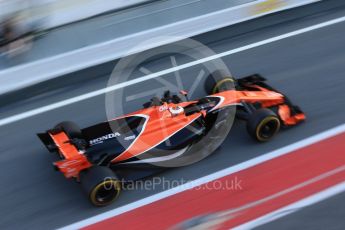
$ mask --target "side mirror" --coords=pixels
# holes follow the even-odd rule
[[[187,101],[189,100],[188,96],[188,92],[184,90],[180,90],[180,94],[184,96]]]
[[[180,94],[186,96],[188,95],[188,92],[187,91],[182,90],[181,89]]]

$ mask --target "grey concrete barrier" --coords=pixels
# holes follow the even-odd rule
[[[117,0],[113,1],[105,0],[29,0],[0,0],[0,20],[4,19],[13,14],[20,13],[24,21],[30,24],[45,21],[41,25],[41,29],[49,29],[88,18],[111,11],[117,10],[153,1],[153,0]],[[161,0],[154,0],[159,2]]]
[[[183,39],[245,21],[276,12],[316,2],[320,0],[258,0],[252,2],[221,10],[196,17],[190,18],[174,23],[128,35],[105,42],[89,46],[55,56],[6,69],[0,72],[0,94],[4,94],[30,86],[90,67],[97,65],[129,55],[140,52]],[[140,46],[136,46],[139,42],[157,37],[153,42]]]

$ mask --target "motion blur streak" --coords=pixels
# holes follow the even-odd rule
[[[322,28],[343,22],[345,21],[345,17],[341,17],[336,19],[328,21],[312,26],[301,29],[268,39],[251,44],[238,48],[220,53],[216,55],[211,56],[171,68],[151,74],[132,80],[125,82],[109,87],[98,90],[75,97],[71,98],[35,109],[19,114],[8,117],[0,120],[0,126],[2,126],[21,120],[56,109],[62,107],[91,98],[113,91],[122,88],[152,79],[177,71],[220,58],[247,50],[291,37]]]
[[[300,209],[314,204],[318,202],[320,202],[328,198],[336,195],[341,193],[345,191],[345,182],[344,182],[337,185],[316,194],[301,200],[297,202],[290,205],[284,207],[273,212],[263,216],[259,218],[236,227],[232,229],[235,230],[242,230],[251,229],[262,225],[273,221],[277,219],[293,213],[300,210]]]
[[[182,226],[197,217],[204,216],[210,219],[198,223],[197,227],[209,226],[213,229],[230,229],[283,207],[329,188],[345,181],[345,158],[342,152],[345,147],[344,141],[345,133],[322,141],[268,161],[208,183],[194,189],[188,190],[157,202],[145,206],[87,227],[84,229],[105,229],[115,226],[122,228],[140,229],[152,223],[151,229],[168,229],[180,223]],[[226,189],[225,184],[235,178],[240,181],[238,188]],[[223,189],[215,189],[216,182],[220,185],[224,185]]]
[[[165,218],[170,219],[157,223],[157,228],[166,228],[168,224],[174,224],[189,218],[214,211],[223,211],[230,208],[225,214],[231,213],[232,219],[234,214],[232,209],[262,200],[273,194],[278,194],[285,190],[289,192],[271,200],[252,206],[244,211],[240,208],[239,218],[234,218],[238,223],[227,227],[233,227],[278,209],[289,204],[321,191],[345,180],[345,174],[343,170],[332,171],[345,165],[344,158],[341,152],[345,147],[342,141],[345,135],[345,124],[339,126],[301,141],[242,163],[187,183],[183,185],[124,206],[65,227],[64,230],[93,226],[95,230],[100,227],[126,225],[136,226],[135,221],[139,220],[145,224],[157,222],[149,218],[148,213],[156,213],[152,218],[161,220]],[[217,180],[225,181],[235,177],[241,179],[243,183],[243,190],[236,191],[218,190],[211,191],[195,188]],[[174,217],[169,218],[163,213],[164,207],[171,213],[176,213]],[[299,184],[303,184],[302,188],[290,189]],[[156,217],[159,212],[162,218]],[[323,178],[315,179],[324,174]],[[195,210],[191,207],[201,207]],[[171,209],[177,208],[176,212]],[[198,205],[192,203],[197,201]],[[131,221],[126,219],[132,217]],[[200,205],[204,202],[208,203]]]

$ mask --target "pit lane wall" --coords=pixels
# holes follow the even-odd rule
[[[141,31],[124,37],[116,38],[113,40],[69,52],[52,57],[21,65],[6,69],[0,72],[0,95],[16,91],[30,86],[57,78],[61,76],[104,63],[132,54],[137,53],[186,38],[252,19],[276,12],[320,1],[321,0],[258,0],[249,3],[211,13],[155,28],[150,30]],[[140,46],[136,45],[153,38],[156,38],[154,42]]]
[[[161,1],[159,0],[0,0],[0,20],[7,18],[11,15],[19,13],[23,20],[29,24],[40,24],[40,29],[49,29],[85,19],[111,11],[118,10],[153,1]]]

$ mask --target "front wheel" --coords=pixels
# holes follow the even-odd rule
[[[280,128],[281,124],[279,119],[275,113],[272,110],[264,108],[263,109],[259,109],[257,110],[252,114],[247,122],[247,130],[250,136],[251,136],[256,140],[260,142],[264,142],[268,141],[274,137],[276,135]]]
[[[83,188],[87,194],[90,201],[93,205],[98,206],[105,206],[110,204],[115,201],[118,197],[120,193],[121,189],[121,183],[112,170],[106,167],[102,166],[95,166],[91,168],[81,172],[80,175],[80,181]]]

